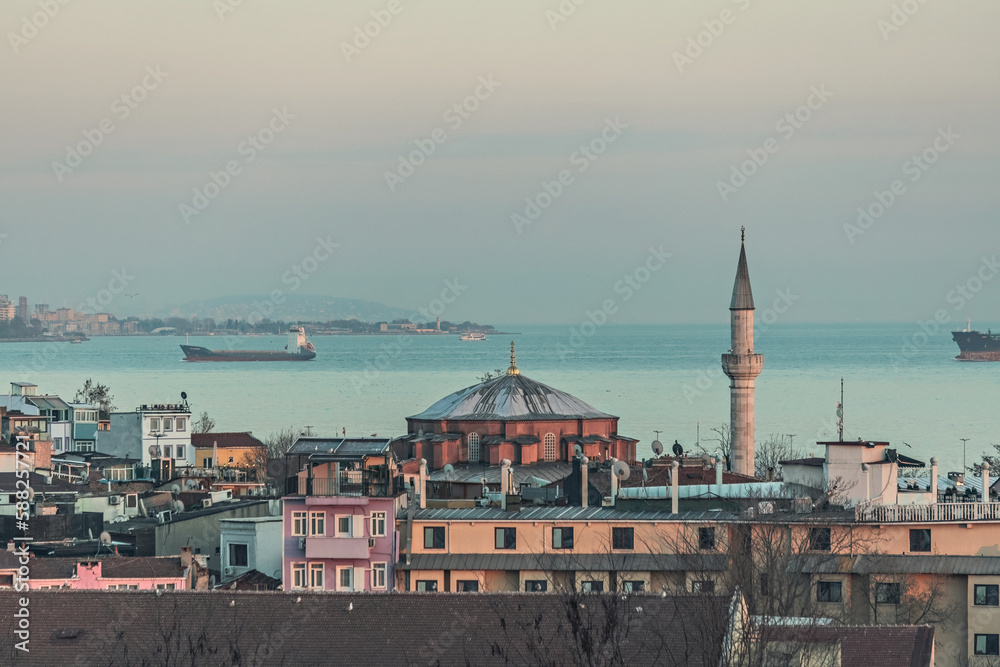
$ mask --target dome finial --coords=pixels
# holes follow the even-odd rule
[[[511,361],[511,364],[507,371],[507,375],[519,375],[520,373],[516,366],[516,360],[515,345],[513,341],[511,341],[511,353],[510,357]]]
[[[745,226],[741,226],[741,244],[743,244],[745,239]]]

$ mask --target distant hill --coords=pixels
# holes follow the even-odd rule
[[[217,321],[229,319],[246,319],[257,312],[272,320],[297,321],[326,321],[342,319],[356,319],[368,322],[390,321],[403,318],[412,319],[420,317],[416,311],[393,307],[377,302],[367,300],[316,295],[291,295],[285,294],[281,304],[272,304],[267,296],[230,296],[190,302],[157,311],[157,317],[213,318]],[[274,310],[269,315],[265,312],[267,304],[273,305]],[[255,304],[266,304],[262,308]]]

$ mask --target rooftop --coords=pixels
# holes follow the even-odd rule
[[[287,455],[325,455],[333,459],[339,458],[355,460],[372,455],[383,455],[389,452],[390,438],[339,438],[307,437],[303,436],[298,438],[288,450]]]
[[[249,432],[224,432],[220,433],[211,432],[207,433],[191,433],[191,442],[193,446],[201,448],[210,448],[216,445],[220,448],[238,448],[265,447],[264,443],[254,436]]]

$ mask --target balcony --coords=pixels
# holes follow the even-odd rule
[[[892,505],[862,504],[855,507],[855,521],[864,523],[923,522],[955,522],[1000,520],[1000,502],[985,503],[979,502],[968,502],[964,503],[939,503],[920,505]]]
[[[383,467],[352,471],[344,471],[334,477],[293,477],[286,480],[285,495],[312,496],[381,497],[391,497],[403,491],[403,476],[388,477]]]
[[[319,536],[317,537],[306,537],[305,558],[310,559],[369,559],[369,537],[335,537]]]

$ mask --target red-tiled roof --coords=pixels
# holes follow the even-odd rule
[[[841,667],[868,667],[875,664],[881,667],[928,667],[932,665],[934,634],[934,628],[928,625],[918,626],[845,626],[771,627],[766,630],[767,641],[798,642],[809,644],[830,644],[839,642],[841,646]]]
[[[105,557],[100,560],[102,571],[102,578],[140,579],[161,578],[179,578],[184,576],[184,570],[179,557]],[[87,559],[56,557],[50,558],[40,557],[30,559],[29,565],[30,579],[35,580],[60,580],[74,577],[79,562],[88,562]]]
[[[253,436],[251,432],[226,432],[222,433],[192,433],[191,438],[192,445],[196,447],[213,447],[213,444],[217,444],[219,448],[226,448],[235,447],[239,448],[252,447],[263,447],[264,445],[260,440]]]

